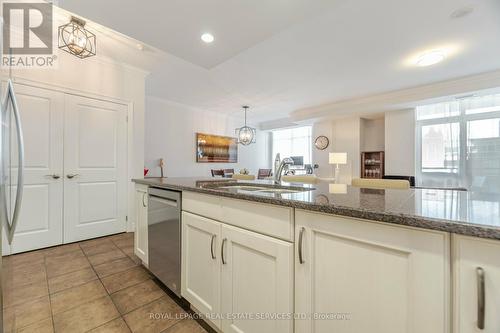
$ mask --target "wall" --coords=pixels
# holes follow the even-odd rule
[[[385,112],[385,173],[388,175],[415,175],[415,120],[414,109],[401,110]]]
[[[317,176],[326,178],[333,177],[332,166],[328,164],[329,160],[329,154],[332,150],[333,140],[333,121],[323,121],[312,124],[312,164],[318,164],[319,168],[314,171]],[[330,140],[330,145],[324,150],[318,150],[314,145],[314,140],[321,135],[325,136]]]
[[[385,121],[383,117],[378,119],[361,119],[361,135],[362,139],[361,144],[361,151],[385,151]]]
[[[158,164],[160,157],[165,159],[165,176],[174,177],[210,176],[210,169],[233,168],[237,172],[243,168],[248,168],[251,174],[257,174],[258,168],[270,168],[269,132],[257,131],[256,143],[251,145],[238,147],[238,163],[196,163],[195,146],[195,132],[201,132],[210,134],[234,136],[234,129],[242,126],[244,120],[219,113],[207,112],[191,108],[164,100],[148,96],[146,100],[146,119],[145,166],[150,169],[150,176],[157,176],[161,173]]]
[[[314,172],[320,177],[333,177],[334,166],[328,163],[328,156],[330,152],[347,152],[347,165],[340,165],[340,176],[338,182],[343,183],[350,184],[352,178],[357,178],[360,174],[360,151],[362,137],[361,124],[361,120],[358,116],[334,121],[326,120],[313,124],[313,142],[318,135],[324,135],[328,137],[330,141],[330,146],[322,152],[313,147],[313,163],[319,164],[319,168]]]

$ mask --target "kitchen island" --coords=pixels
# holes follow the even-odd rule
[[[136,180],[139,211],[148,187],[182,191],[182,295],[215,328],[223,332],[333,332],[475,332],[483,326],[487,332],[500,329],[498,316],[500,293],[500,233],[498,207],[494,216],[488,216],[500,202],[498,197],[461,191],[424,189],[386,190],[355,188],[338,184],[321,183],[308,185],[282,183],[276,186],[270,181],[239,181],[219,179],[177,178],[151,178]],[[277,313],[286,315],[276,320]],[[237,313],[242,316],[228,316]]]

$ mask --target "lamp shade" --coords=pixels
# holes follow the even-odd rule
[[[336,152],[332,153],[329,153],[329,164],[347,164],[347,153],[343,152]]]

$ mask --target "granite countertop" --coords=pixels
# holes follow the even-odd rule
[[[371,220],[454,233],[484,238],[500,239],[500,194],[490,194],[451,190],[433,189],[410,189],[406,190],[386,189],[366,189],[324,182],[316,184],[300,184],[282,183],[283,186],[293,186],[307,189],[307,191],[296,193],[265,193],[233,188],[220,189],[216,187],[222,184],[241,184],[272,186],[273,182],[268,180],[248,181],[238,181],[230,179],[216,178],[147,178],[133,180],[134,182],[155,187],[185,191],[189,191],[291,207],[313,211]]]

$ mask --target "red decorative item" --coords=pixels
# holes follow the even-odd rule
[[[146,176],[149,171],[149,169],[145,168],[144,169],[144,176]]]

